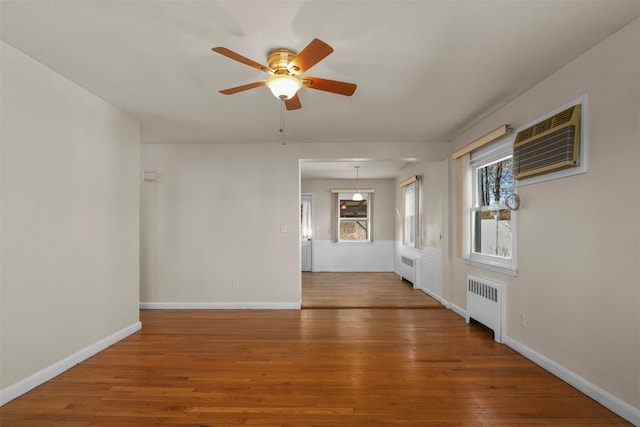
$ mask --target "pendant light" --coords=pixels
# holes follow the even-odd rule
[[[355,166],[356,170],[357,178],[356,192],[353,196],[352,199],[354,201],[362,201],[363,199],[363,197],[361,193],[360,195],[359,188],[359,170],[360,166]]]

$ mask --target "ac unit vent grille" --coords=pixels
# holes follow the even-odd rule
[[[579,114],[579,105],[575,105],[530,127],[519,132],[516,137],[515,144],[522,143],[547,131],[551,129],[562,125],[570,121],[577,107],[578,107],[577,113]]]
[[[528,144],[514,148],[514,157],[519,160],[514,168],[521,174],[531,171],[538,170],[549,165],[564,164],[568,166],[576,164],[573,141],[575,132],[575,126],[570,126],[550,133],[546,136],[535,140]]]
[[[575,105],[532,126],[519,132],[516,137],[514,144],[514,153],[513,174],[515,178],[520,179],[578,165],[580,132],[580,105]]]
[[[559,113],[555,116],[554,116],[556,120],[555,126],[558,126],[565,123],[570,121],[574,113],[575,109],[576,106],[573,106],[560,113]]]

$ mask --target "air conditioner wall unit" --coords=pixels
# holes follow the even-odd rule
[[[580,157],[580,141],[581,105],[577,104],[570,107],[565,110],[519,132],[516,136],[514,143],[513,166],[513,178],[522,179],[563,169],[578,166]]]

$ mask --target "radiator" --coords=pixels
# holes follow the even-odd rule
[[[416,259],[404,256],[401,256],[401,278],[406,280],[415,285],[416,283]]]
[[[473,319],[492,329],[494,333],[494,338],[496,342],[503,343],[503,324],[506,320],[506,298],[505,285],[479,276],[471,275],[467,275],[467,298],[466,321],[468,323]]]

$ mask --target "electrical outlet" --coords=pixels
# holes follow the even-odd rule
[[[233,288],[235,289],[239,289],[240,287],[240,281],[238,280],[234,280],[232,283]]]
[[[525,327],[526,325],[526,320],[525,313],[520,313],[519,318],[520,316],[520,326]]]

